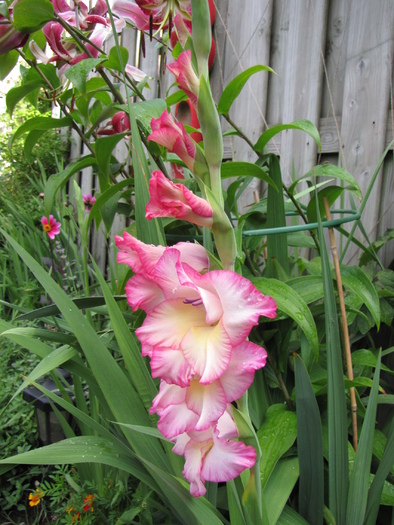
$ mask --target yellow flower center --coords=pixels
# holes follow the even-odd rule
[[[43,224],[43,229],[46,233],[47,232],[51,231],[51,226],[49,224],[45,224],[44,226]]]

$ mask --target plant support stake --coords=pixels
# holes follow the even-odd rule
[[[349,336],[344,297],[337,247],[334,232],[332,226],[327,229],[329,230],[330,245],[335,269],[341,313],[342,323],[342,327],[344,338],[345,351],[347,367],[347,374],[350,381],[354,380],[351,353]],[[354,451],[357,451],[358,444],[357,425],[357,406],[354,387],[349,387],[352,420],[353,440]],[[331,221],[331,214],[329,204],[327,198],[324,196],[324,203],[327,220]]]

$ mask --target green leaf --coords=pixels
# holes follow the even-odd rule
[[[218,112],[221,114],[227,115],[234,101],[238,97],[249,78],[254,74],[261,71],[267,71],[275,73],[272,69],[267,66],[261,65],[257,65],[249,68],[238,75],[227,85],[222,94],[219,101],[218,106]]]
[[[352,290],[368,309],[374,320],[377,328],[379,331],[380,323],[380,301],[376,289],[368,276],[360,267],[354,266],[352,267],[343,265],[340,269],[342,281],[344,286],[349,289]]]
[[[76,173],[87,167],[96,166],[96,158],[92,155],[87,155],[79,160],[68,164],[66,169],[50,177],[47,182],[45,188],[44,205],[45,215],[48,217],[51,211],[57,190],[63,185]]]
[[[267,264],[264,275],[267,277],[274,277],[274,258],[280,265],[286,274],[289,275],[289,262],[287,241],[287,237],[286,233],[272,235],[268,235],[267,242]],[[267,219],[266,228],[286,227],[286,220],[284,202],[282,191],[274,190],[273,186],[268,186]],[[276,187],[282,189],[282,178],[279,160],[276,155],[269,155],[269,174]]]
[[[13,6],[13,24],[15,28],[23,33],[33,33],[39,30],[47,23],[55,19],[54,14],[54,8],[52,4],[49,0],[20,0]]]
[[[30,81],[26,82],[20,86],[15,87],[10,89],[6,95],[6,99],[7,111],[12,115],[14,109],[18,102],[24,98],[27,95],[33,91],[43,86],[44,84],[42,79],[37,79]]]
[[[146,205],[150,199],[150,195],[148,189],[149,185],[150,173],[149,168],[142,145],[141,139],[137,125],[135,111],[134,107],[130,107],[130,118],[132,138],[132,158],[134,171],[135,189],[136,196],[135,203],[135,216],[137,231],[137,235],[138,239],[148,244],[161,245],[165,245],[165,238],[162,223],[159,219],[155,219],[148,221],[145,217],[145,211]]]
[[[319,410],[309,375],[301,358],[295,353],[294,358],[297,423],[297,444],[300,474],[299,493],[299,501],[298,506],[300,514],[312,525],[321,525],[323,521],[324,493],[324,465],[321,422]]]
[[[108,189],[109,185],[110,165],[111,164],[112,152],[116,146],[123,138],[130,133],[126,132],[99,138],[95,141],[95,146],[96,162],[101,174],[100,181],[100,190],[103,192]]]
[[[149,427],[151,421],[141,400],[128,380],[124,372],[93,328],[67,295],[37,262],[15,241],[4,231],[0,230],[3,235],[20,256],[60,309],[63,317],[73,331],[78,341],[90,367],[101,389],[116,420]],[[126,437],[136,452],[144,457],[148,457],[167,470],[171,469],[168,460],[157,441],[147,436],[142,437],[126,428],[122,427]]]
[[[289,189],[289,193],[293,194],[296,187],[300,181],[307,179],[313,180],[317,177],[324,177],[335,178],[339,180],[343,181],[349,185],[348,189],[355,193],[360,200],[362,196],[361,191],[356,181],[352,175],[342,168],[331,164],[324,164],[316,166],[306,174],[298,179],[291,185]]]
[[[384,451],[379,465],[369,491],[367,505],[365,512],[365,525],[375,525],[381,501],[381,495],[387,482],[385,480],[393,466],[394,462],[394,420],[393,418]]]
[[[319,223],[318,236],[320,244],[324,295],[324,313],[326,333],[327,375],[328,433],[328,439],[329,509],[339,524],[344,524],[345,520],[348,485],[348,451],[347,408],[343,375],[341,347],[335,296],[334,289],[321,220],[318,215]]]
[[[370,395],[366,413],[363,424],[360,437],[359,444],[356,454],[354,464],[349,481],[349,488],[347,509],[346,516],[346,525],[358,525],[364,522],[367,504],[370,471],[372,456],[373,442],[375,426],[380,370],[380,364],[381,356],[379,351],[378,364],[375,371],[373,384]]]
[[[312,314],[308,307],[298,293],[293,290],[288,284],[272,278],[270,279],[261,277],[251,279],[252,283],[264,294],[273,297],[277,304],[278,309],[294,320],[298,324],[308,340],[315,355],[318,356],[318,339],[316,327]]]
[[[98,196],[95,203],[90,211],[87,224],[88,229],[94,219],[96,223],[96,227],[98,227],[101,220],[101,216],[100,211],[103,205],[107,203],[113,196],[121,192],[124,188],[129,186],[133,184],[132,179],[125,179],[109,187],[109,188],[105,191]]]
[[[263,491],[272,473],[277,462],[287,451],[293,444],[297,436],[297,427],[296,414],[287,410],[285,406],[281,404],[276,404],[269,407],[266,413],[266,418],[257,433],[258,439],[262,453],[262,457],[260,461],[260,468],[262,489]]]
[[[250,177],[257,178],[265,182],[270,185],[277,190],[278,190],[277,186],[271,178],[264,169],[257,165],[252,163],[246,162],[226,162],[221,164],[221,178],[223,179],[233,177],[238,177],[245,176]]]
[[[290,124],[282,124],[274,126],[270,128],[261,135],[258,140],[254,146],[254,150],[261,155],[264,153],[264,149],[270,140],[277,134],[285,130],[291,130],[291,129],[303,131],[309,134],[315,141],[321,150],[321,143],[319,133],[315,125],[311,121],[305,120],[297,120]]]
[[[55,129],[63,127],[70,127],[73,122],[72,118],[68,117],[59,118],[45,117],[38,116],[30,119],[24,123],[19,127],[11,138],[9,142],[9,149],[11,150],[13,143],[24,134],[33,130],[40,130],[45,131],[51,129]]]
[[[153,99],[151,100],[141,101],[137,103],[131,105],[134,118],[141,122],[146,129],[150,129],[151,118],[159,118],[161,115],[167,108],[165,101],[162,99]],[[118,104],[114,107],[129,114],[129,106]]]
[[[263,491],[262,498],[265,503],[268,520],[268,525],[275,525],[277,522],[284,508],[299,477],[299,465],[297,457],[287,457],[279,460],[274,469]]]
[[[108,56],[108,60],[102,63],[103,67],[109,69],[113,69],[120,72],[123,72],[124,64],[127,64],[129,56],[129,53],[127,49],[119,45],[119,50],[121,54],[122,60],[122,65],[119,59],[118,51],[116,46],[113,46],[110,50]]]
[[[3,81],[14,68],[18,61],[19,57],[19,53],[15,50],[11,50],[10,52],[4,53],[0,55],[0,81]]]
[[[72,66],[65,72],[65,76],[69,79],[76,89],[78,89],[81,94],[86,94],[86,87],[87,77],[92,70],[107,59],[103,58],[87,58]]]
[[[1,460],[0,465],[4,466],[9,464],[14,465],[22,464],[33,465],[45,465],[95,463],[108,465],[114,468],[128,472],[137,478],[149,484],[151,482],[149,477],[146,473],[145,469],[141,468],[140,462],[134,458],[131,451],[126,452],[124,447],[116,444],[112,441],[101,437],[91,436],[81,436],[68,439],[43,447]],[[3,469],[0,466],[0,475]]]
[[[18,321],[25,320],[29,320],[58,315],[60,312],[59,308],[55,305],[49,305],[18,316],[17,319]],[[94,296],[96,297],[85,297],[72,299],[73,303],[80,309],[86,309],[95,308],[102,305],[106,304],[104,297]],[[121,301],[126,299],[126,296],[123,295],[113,296],[114,301]]]
[[[277,525],[309,525],[307,521],[291,507],[287,505],[286,505],[283,510],[282,514],[280,516],[279,520],[277,521]]]
[[[342,186],[328,186],[319,191],[317,195],[318,202],[320,215],[323,221],[325,217],[325,211],[324,198],[326,197],[328,201],[330,207],[340,196],[343,193],[344,189]],[[309,222],[317,222],[316,198],[313,196],[308,204],[307,209],[307,216]]]
[[[114,299],[110,290],[102,275],[93,259],[92,260],[97,278],[103,293],[107,306],[112,328],[127,369],[136,391],[137,391],[147,410],[151,407],[152,401],[157,393],[153,380],[141,355],[140,345],[134,333],[130,333],[130,329],[127,324],[119,307]]]

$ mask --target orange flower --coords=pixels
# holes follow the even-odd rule
[[[83,509],[85,511],[83,512],[88,512],[90,509],[92,513],[93,511],[93,505],[95,497],[94,495],[90,494],[88,494],[87,497],[85,497],[83,501],[84,505]]]
[[[44,493],[39,489],[36,489],[34,493],[30,493],[29,496],[29,505],[32,507],[37,506],[40,502],[43,497],[44,497]]]

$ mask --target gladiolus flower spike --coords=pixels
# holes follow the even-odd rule
[[[276,316],[276,305],[273,299],[262,294],[248,280],[232,271],[222,270],[209,271],[207,254],[202,246],[189,243],[179,243],[172,247],[152,246],[146,245],[125,232],[123,237],[114,237],[118,249],[117,262],[130,265],[135,274],[126,285],[127,299],[133,310],[140,308],[146,312],[146,318],[136,334],[142,344],[142,354],[150,356],[152,376],[161,379],[160,390],[153,402],[150,412],[159,415],[158,428],[163,435],[175,443],[173,452],[185,456],[184,476],[189,481],[191,492],[196,498],[205,494],[205,481],[229,481],[239,475],[244,469],[252,467],[256,460],[255,448],[233,440],[239,436],[232,415],[231,403],[241,397],[251,385],[255,371],[265,365],[267,354],[263,348],[247,340],[250,331],[261,315],[271,318]]]

